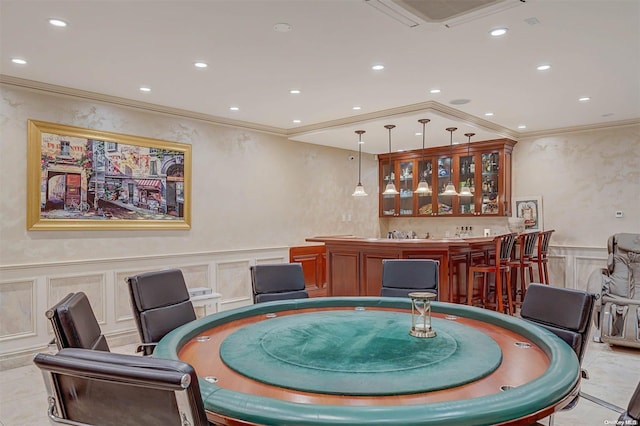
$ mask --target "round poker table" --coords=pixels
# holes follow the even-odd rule
[[[575,398],[579,390],[580,366],[574,351],[554,334],[521,319],[478,308],[441,302],[432,302],[432,325],[437,337],[419,338],[408,335],[412,322],[411,301],[406,298],[349,297],[328,297],[263,303],[210,315],[177,328],[162,339],[154,352],[154,357],[179,359],[192,365],[196,370],[207,417],[213,423],[231,425],[461,425],[530,424],[561,409]]]

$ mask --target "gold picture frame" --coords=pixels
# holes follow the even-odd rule
[[[147,229],[166,230],[191,229],[191,170],[192,158],[191,145],[33,120],[28,120],[27,173],[27,230],[124,230]]]

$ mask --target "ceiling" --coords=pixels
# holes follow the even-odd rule
[[[355,130],[365,129],[363,152],[380,153],[388,151],[387,123],[398,126],[392,132],[393,150],[419,148],[422,143],[420,118],[427,118],[426,146],[447,145],[450,139],[445,127],[456,126],[453,142],[467,142],[464,133],[475,132],[471,142],[501,137],[519,138],[552,130],[640,121],[640,0],[490,0],[485,8],[475,0],[343,0],[57,1],[0,0],[0,81],[56,91],[78,93],[93,92],[89,97],[160,110],[179,111],[214,121],[283,135],[293,140],[357,150]],[[48,18],[60,18],[69,24],[64,29],[49,25]],[[508,27],[506,36],[490,37],[490,29]],[[276,24],[289,24],[290,31],[276,31]],[[193,67],[196,60],[209,64],[204,70]],[[539,64],[551,64],[548,71],[535,70]],[[432,16],[423,12],[432,6],[439,10]],[[13,57],[27,60],[25,65],[13,64]],[[384,64],[384,71],[371,70],[373,64]],[[152,89],[148,93],[139,92],[141,85]],[[300,94],[289,94],[290,89],[300,89]],[[445,10],[454,4],[459,10]],[[586,95],[591,101],[577,101]]]

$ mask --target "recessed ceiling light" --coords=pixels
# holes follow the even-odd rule
[[[11,61],[16,64],[20,65],[24,65],[27,64],[27,61],[23,59],[19,58],[12,58]]]
[[[299,89],[292,89],[288,92],[291,94],[300,94],[301,92],[301,90]]]
[[[138,89],[142,92],[149,92],[152,90],[148,87],[146,86],[142,86]]]
[[[64,21],[59,19],[53,18],[52,18],[47,21],[52,25],[58,27],[66,27],[68,24]]]
[[[441,93],[441,90],[436,88],[435,89],[431,89],[430,92],[432,94],[436,94]]]
[[[278,23],[274,25],[273,29],[277,32],[289,32],[292,30],[292,26],[290,24],[286,23]]]
[[[586,97],[580,97],[578,100],[581,102],[587,102],[591,100],[591,99],[592,98],[584,96]]]
[[[203,69],[208,67],[208,64],[205,62],[201,61],[197,61],[193,63],[196,68],[200,68]]]
[[[463,105],[468,103],[471,102],[469,99],[455,99],[450,101],[450,104],[457,105]]]
[[[353,106],[352,109],[355,110],[360,110],[363,108],[360,106]]]
[[[490,35],[494,37],[498,37],[503,35],[507,33],[508,29],[509,28],[496,28],[490,31]]]
[[[518,129],[524,129],[528,126],[524,125],[520,125],[519,124]]]
[[[415,136],[422,136],[422,132],[417,132],[416,131]]]
[[[487,112],[483,115],[488,116],[492,116],[495,114],[492,112]]]
[[[537,66],[536,70],[537,69],[539,71],[545,71],[550,69],[552,67],[548,64],[544,64]]]
[[[239,107],[235,106],[231,106],[230,108],[229,106],[229,110],[234,111],[239,111]]]
[[[294,123],[298,124],[301,123],[301,120],[297,119],[294,119],[293,122]]]
[[[372,70],[377,71],[383,70],[385,68],[384,65],[380,64],[376,64],[371,67]]]

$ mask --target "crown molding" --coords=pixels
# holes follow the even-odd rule
[[[230,127],[239,128],[286,137],[286,131],[285,129],[238,120],[234,120],[202,113],[165,106],[119,97],[108,95],[30,80],[0,74],[0,84],[4,84],[59,95],[67,96],[116,105],[175,116],[193,119],[219,125]]]
[[[640,125],[640,118],[631,119],[607,122],[578,126],[574,126],[565,128],[560,128],[520,133],[521,138],[530,138],[552,136],[563,134],[585,132],[598,130],[602,130]]]
[[[387,109],[319,123],[312,124],[298,127],[296,129],[287,131],[287,137],[293,138],[320,131],[329,129],[349,126],[395,116],[401,116],[429,112],[433,113],[445,118],[453,119],[479,127],[503,137],[517,140],[521,135],[520,133],[488,121],[434,101],[427,101],[425,102]]]
[[[458,120],[485,129],[503,137],[518,140],[524,138],[541,137],[622,127],[640,125],[640,118],[570,127],[528,132],[517,132],[486,120],[434,101],[430,101],[382,110],[374,112],[288,129],[273,127],[245,121],[231,119],[165,106],[61,86],[0,74],[0,84],[19,87],[52,94],[78,98],[180,117],[192,119],[223,126],[243,129],[285,137],[290,139],[310,133],[358,124],[391,117],[430,112],[445,118]]]

